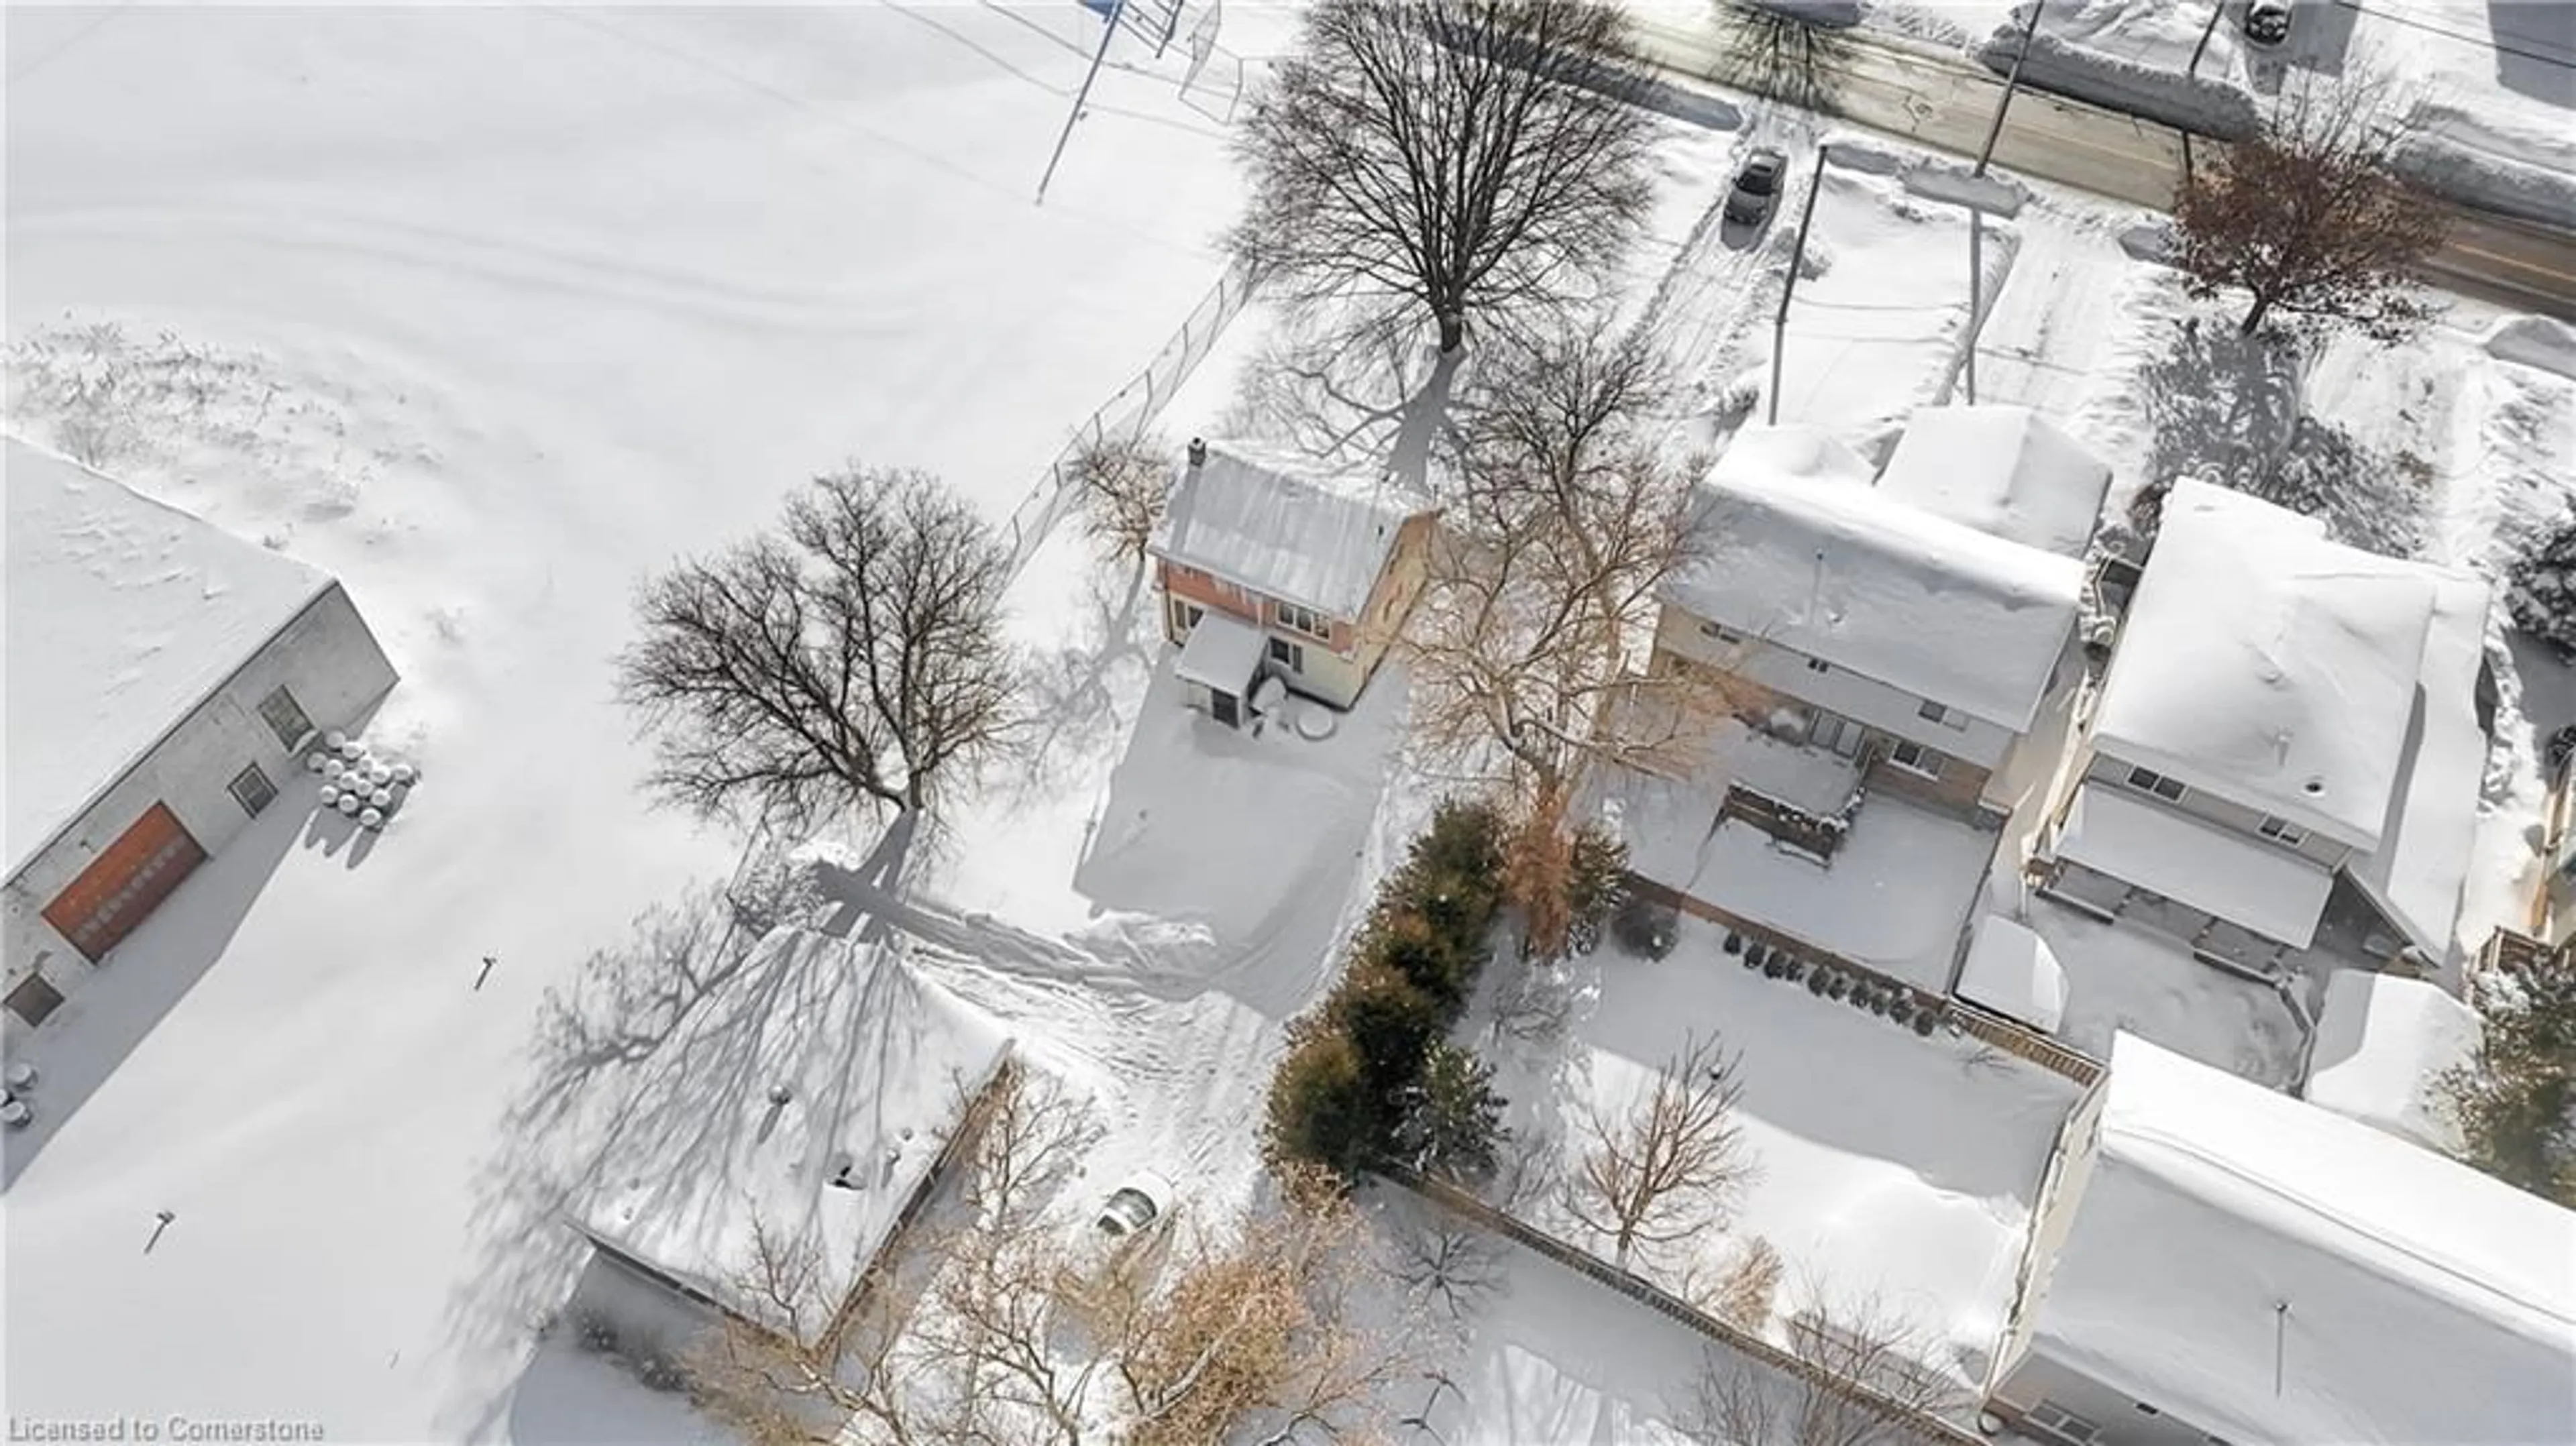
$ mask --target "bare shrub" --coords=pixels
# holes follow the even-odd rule
[[[1762,1333],[1768,1326],[1783,1268],[1782,1257],[1766,1238],[1753,1236],[1715,1282],[1707,1305],[1713,1314],[1749,1332]]]

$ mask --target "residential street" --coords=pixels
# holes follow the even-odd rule
[[[1950,52],[1910,46],[1855,28],[1835,33],[1841,55],[1789,81],[1802,88],[1801,102],[1850,122],[1972,157],[1983,145],[2005,82]],[[2156,123],[2025,87],[2015,96],[1992,158],[2002,168],[2160,210],[2169,205],[2182,172],[2184,148],[2180,133]],[[2426,268],[2431,279],[2452,291],[2576,320],[2576,235],[2454,206],[2452,234],[2446,247]],[[1633,19],[1645,58],[1677,78],[1741,85],[1720,34],[1707,23],[1687,24],[1639,12]]]

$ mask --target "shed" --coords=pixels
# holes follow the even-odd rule
[[[1988,915],[1977,925],[1971,949],[1963,965],[1957,992],[1962,999],[2041,1031],[2053,1033],[2062,1021],[2068,991],[2064,970],[2047,943],[2026,926],[2001,915]]]

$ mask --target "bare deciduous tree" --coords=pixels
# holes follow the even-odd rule
[[[1171,463],[1159,439],[1112,437],[1082,447],[1074,456],[1068,485],[1075,489],[1078,512],[1085,535],[1113,562],[1142,570],[1161,519],[1171,484]]]
[[[825,476],[788,503],[781,531],[677,567],[645,584],[637,600],[643,636],[619,658],[619,697],[641,714],[657,745],[651,786],[666,799],[706,815],[735,811],[794,819],[853,804],[918,813],[931,809],[941,785],[978,766],[1014,729],[1019,670],[1001,631],[1001,598],[1010,576],[1009,555],[971,507],[926,473],[861,467]]]
[[[1499,359],[1464,430],[1460,488],[1443,513],[1444,540],[1408,630],[1417,738],[1461,771],[1505,785],[1513,797],[1538,801],[1565,792],[1584,761],[1670,770],[1695,759],[1728,699],[1718,673],[1696,671],[1646,675],[1630,665],[1654,630],[1660,586],[1698,556],[1699,541],[1687,523],[1688,471],[1662,457],[1645,424],[1666,397],[1663,367],[1650,341],[1596,329],[1566,331]]]
[[[1726,1053],[1718,1036],[1691,1036],[1659,1073],[1651,1089],[1622,1113],[1592,1108],[1583,1121],[1583,1155],[1566,1192],[1566,1206],[1578,1222],[1610,1240],[1614,1263],[1626,1266],[1635,1248],[1665,1246],[1722,1225],[1731,1205],[1730,1196],[1751,1179],[1755,1167],[1744,1142],[1735,1109],[1741,1092],[1735,1058]]]
[[[1916,1424],[1966,1405],[1968,1393],[1924,1364],[1936,1358],[1938,1342],[1909,1318],[1872,1297],[1813,1306],[1790,1317],[1787,1332],[1790,1352],[1814,1371],[1812,1376],[1771,1369],[1739,1357],[1711,1352],[1676,1422],[1692,1439],[1718,1446],[1901,1446],[1923,1438]]]
[[[1283,1176],[1281,1208],[1250,1220],[1231,1241],[1199,1241],[1168,1290],[1141,1303],[1125,1332],[1117,1364],[1136,1414],[1126,1439],[1134,1446],[1193,1446],[1232,1438],[1277,1446],[1313,1435],[1334,1440],[1362,1436],[1383,1424],[1389,1387],[1416,1374],[1418,1333],[1405,1315],[1365,1325],[1354,1303],[1379,1271],[1357,1212],[1326,1172],[1297,1166]]]
[[[2262,133],[2238,143],[2187,179],[2176,197],[2177,262],[2197,297],[2239,290],[2251,295],[2239,332],[2251,336],[2275,313],[2354,324],[2373,339],[2393,342],[2414,330],[2430,314],[2413,290],[2412,271],[2444,242],[2449,222],[2441,204],[2401,177],[2394,164],[2409,124],[2384,77],[2361,76],[2338,83],[2312,72],[2294,71]]]
[[[1433,328],[1438,359],[1407,411],[1391,462],[1400,479],[1419,485],[1474,319],[1559,301],[1613,265],[1650,203],[1649,120],[1620,94],[1630,58],[1627,19],[1600,0],[1323,0],[1306,15],[1300,50],[1280,65],[1236,142],[1255,190],[1249,213],[1230,236],[1232,250],[1293,302],[1358,303],[1363,312],[1408,314]]]

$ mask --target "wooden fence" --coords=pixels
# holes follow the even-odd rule
[[[1458,1187],[1425,1177],[1397,1162],[1380,1160],[1371,1166],[1372,1172],[1447,1212],[1513,1242],[1651,1309],[1731,1352],[1849,1402],[1909,1434],[1923,1446],[1987,1446],[1982,1438],[1956,1425],[1892,1399],[1871,1386],[1830,1373],[1755,1334],[1700,1309],[1648,1281],[1523,1222]]]
[[[1829,861],[1847,834],[1847,821],[1814,813],[1740,784],[1730,784],[1719,806],[1719,819],[1737,818],[1778,841],[1815,856],[1820,861]]]

